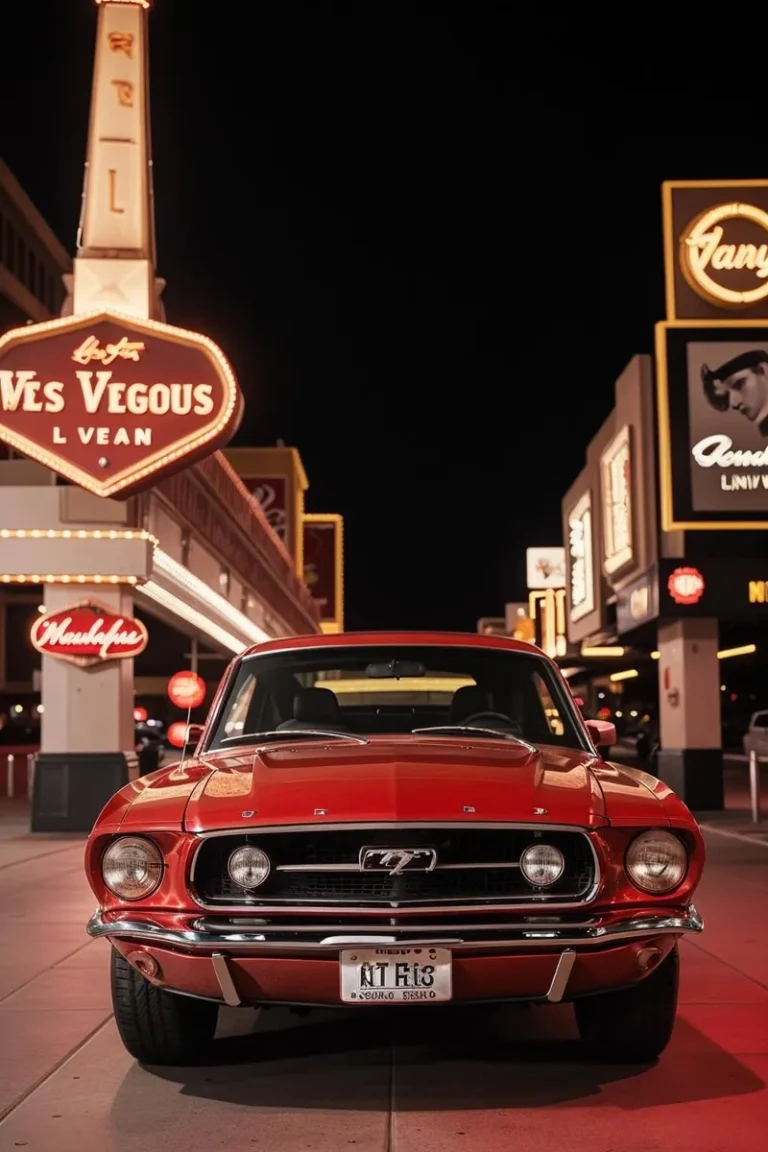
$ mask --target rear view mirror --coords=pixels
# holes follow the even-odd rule
[[[423,663],[417,661],[399,660],[393,659],[386,662],[376,662],[369,664],[366,668],[366,677],[377,679],[395,679],[424,677],[427,669]]]

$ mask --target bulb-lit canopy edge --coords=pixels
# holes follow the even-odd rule
[[[150,9],[152,0],[95,0],[96,5],[109,4],[131,4],[135,6],[139,6],[145,9]]]

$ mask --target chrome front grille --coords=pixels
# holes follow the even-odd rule
[[[448,908],[454,905],[577,904],[589,899],[597,884],[596,859],[587,834],[576,830],[515,827],[470,827],[465,824],[459,827],[431,826],[341,828],[222,834],[203,838],[194,861],[193,888],[198,900],[205,906],[364,907],[423,907],[429,905]],[[434,871],[407,871],[397,875],[379,871],[360,871],[361,849],[376,848],[432,848],[438,855]],[[561,880],[549,889],[532,888],[523,875],[518,862],[524,849],[536,842],[552,844],[562,851],[567,864]],[[257,845],[271,858],[271,872],[265,883],[248,894],[230,881],[226,864],[232,850],[246,843]]]

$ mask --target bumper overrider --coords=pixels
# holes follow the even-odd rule
[[[233,1005],[254,1004],[339,1005],[339,955],[344,949],[425,946],[448,948],[453,956],[454,1001],[545,1000],[553,1002],[627,986],[641,979],[667,955],[680,935],[701,933],[704,923],[693,906],[629,914],[625,911],[564,918],[542,916],[481,923],[479,915],[468,921],[399,925],[344,923],[290,923],[288,919],[256,921],[248,918],[167,913],[95,912],[87,925],[89,936],[107,939],[151,982],[173,991]]]

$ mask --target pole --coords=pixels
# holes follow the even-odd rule
[[[198,642],[196,638],[192,638],[191,643],[191,662],[190,660],[191,671],[197,674],[198,670]]]
[[[756,750],[750,750],[749,759],[750,795],[751,803],[752,823],[760,823],[760,787],[759,762]]]
[[[7,794],[8,798],[13,798],[14,794],[14,783],[15,761],[15,757],[12,753],[7,756]]]

